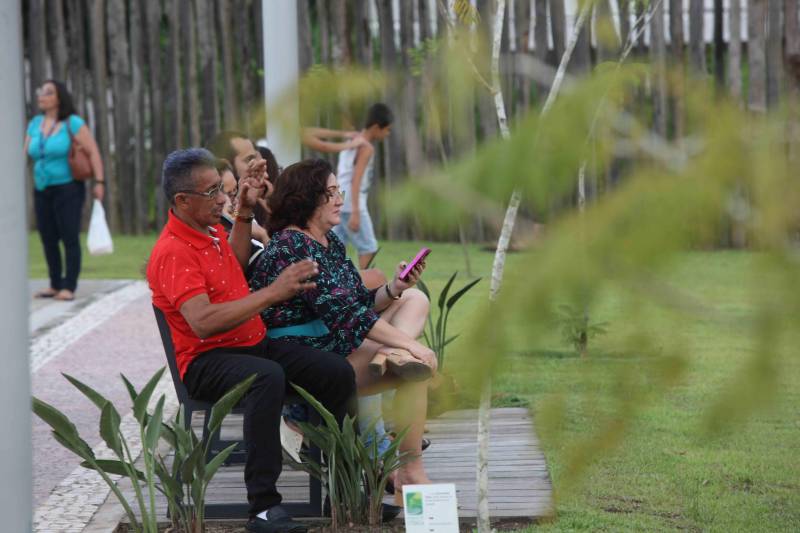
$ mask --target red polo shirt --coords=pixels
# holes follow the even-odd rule
[[[147,278],[152,294],[153,304],[164,312],[171,331],[179,371],[182,378],[190,363],[198,354],[215,348],[249,346],[255,345],[265,337],[266,329],[261,319],[257,314],[234,329],[201,340],[190,327],[180,312],[181,306],[192,297],[202,294],[207,294],[212,304],[237,300],[249,295],[249,288],[240,265],[228,242],[226,233],[221,225],[208,228],[213,236],[204,234],[192,228],[178,218],[170,210],[168,221],[152,251],[147,268]]]

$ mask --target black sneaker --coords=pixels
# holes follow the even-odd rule
[[[246,526],[247,531],[254,533],[306,533],[308,529],[305,525],[294,521],[288,513],[280,506],[277,505],[270,508],[266,511],[267,519],[263,519],[258,517],[254,517],[249,520]]]

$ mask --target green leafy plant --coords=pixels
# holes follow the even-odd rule
[[[383,453],[377,452],[380,439],[376,437],[373,424],[359,436],[356,430],[356,418],[346,415],[340,427],[333,415],[309,393],[302,388],[293,384],[298,393],[321,415],[322,422],[319,426],[303,422],[299,423],[304,435],[322,451],[322,460],[318,462],[307,453],[303,452],[303,462],[297,466],[319,479],[326,489],[330,500],[331,526],[334,531],[354,525],[379,526],[381,519],[381,503],[390,474],[402,466],[410,457],[405,453],[397,453],[398,448],[408,430],[402,430]],[[369,434],[374,438],[368,439]]]
[[[436,353],[439,371],[443,371],[444,363],[445,348],[457,338],[459,334],[448,337],[447,332],[448,321],[451,310],[460,299],[482,279],[480,278],[475,279],[458,290],[448,298],[451,287],[458,273],[456,270],[451,276],[439,295],[437,301],[438,315],[434,322],[433,313],[429,314],[426,326],[423,333],[426,344]],[[421,279],[416,286],[432,301],[430,290]]]
[[[586,357],[588,350],[588,344],[591,339],[607,333],[607,322],[591,322],[588,312],[566,304],[561,304],[558,309],[557,320],[560,326],[563,341],[572,346],[581,357]]]
[[[59,443],[82,459],[81,466],[97,471],[123,506],[134,532],[157,533],[155,494],[157,490],[166,497],[174,531],[188,533],[201,533],[205,531],[204,504],[207,486],[217,471],[237,445],[233,443],[206,462],[212,438],[220,428],[222,422],[249,388],[256,376],[252,376],[235,386],[212,407],[206,439],[200,440],[186,423],[182,407],[172,422],[164,423],[165,395],[160,396],[151,415],[147,410],[154,391],[165,369],[161,368],[138,393],[125,376],[121,376],[133,403],[133,415],[139,426],[139,435],[142,445],[141,459],[143,470],[138,468],[129,443],[121,430],[121,417],[117,408],[97,391],[66,373],[64,377],[100,409],[99,434],[118,459],[103,459],[96,457],[92,449],[79,434],[75,425],[58,409],[34,397],[33,412],[52,428],[52,435]],[[123,476],[130,479],[135,493],[135,502],[129,502],[111,475]],[[168,468],[164,455],[168,455],[170,450],[174,450],[172,465]],[[161,439],[170,446],[166,452],[158,449]],[[141,522],[132,508],[138,506]]]

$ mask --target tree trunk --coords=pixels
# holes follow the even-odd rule
[[[631,31],[630,22],[630,0],[618,0],[618,4],[620,12],[620,37],[621,41],[620,52],[627,46]],[[679,2],[682,0],[675,0]]]
[[[147,170],[144,143],[145,93],[146,89],[145,72],[145,36],[143,31],[145,20],[142,12],[143,8],[143,2],[130,2],[130,26],[132,77],[132,97],[129,102],[129,107],[128,111],[133,120],[133,138],[134,142],[133,163],[134,207],[135,211],[134,230],[137,234],[143,234],[149,227],[149,197],[151,189],[151,182]]]
[[[183,42],[182,47],[182,57],[183,77],[182,84],[187,113],[186,120],[188,127],[188,141],[191,146],[198,146],[201,141],[201,131],[200,120],[201,112],[198,91],[197,29],[196,25],[195,4],[194,0],[181,0],[181,22]]]
[[[574,74],[579,75],[585,75],[591,70],[590,31],[591,24],[585,24],[580,30],[573,54],[569,66],[569,71]]]
[[[220,30],[218,34],[221,42],[221,59],[223,75],[224,92],[223,97],[223,106],[224,116],[221,122],[222,129],[237,128],[239,123],[238,116],[239,105],[237,101],[237,93],[235,83],[235,67],[233,53],[233,42],[234,32],[231,18],[230,3],[226,1],[216,2],[217,14]],[[301,1],[298,5],[304,5],[306,1]],[[302,25],[298,28],[302,30]]]
[[[419,0],[418,9],[420,36],[421,43],[429,39],[434,38],[435,35],[431,26],[431,5],[428,0]]]
[[[338,67],[347,66],[351,64],[351,54],[347,23],[347,6],[345,2],[335,1],[330,6],[330,13],[332,21],[332,42],[331,47],[333,64]],[[402,2],[401,6],[409,4],[406,2]]]
[[[36,91],[42,84],[47,77],[47,48],[45,12],[44,0],[30,0],[28,7],[28,33],[27,31],[30,68],[30,99],[29,103],[30,115],[35,115],[39,113]]]
[[[690,62],[692,69],[695,74],[704,75],[706,71],[705,42],[704,37],[704,0],[690,0],[689,15],[690,49]]]
[[[800,25],[798,22],[798,0],[785,0],[784,33],[786,41],[785,46],[785,54],[786,68],[788,75],[788,87],[792,93],[788,99],[791,102],[795,100],[800,90]]]
[[[597,42],[597,62],[600,63],[611,60],[618,56],[618,51],[620,48],[620,44],[616,39],[612,40],[607,40],[609,36],[605,35],[598,30],[604,27],[604,32],[609,29],[613,30],[613,21],[611,8],[609,4],[610,0],[599,0],[595,6],[596,22],[598,31],[596,36]]]
[[[534,40],[535,48],[534,55],[545,64],[548,59],[548,52],[549,48],[548,39],[549,29],[547,13],[547,0],[534,0],[534,8],[533,10],[535,18],[534,25]],[[544,95],[547,94],[548,88],[546,85],[536,83],[537,95],[537,100],[542,103]]]
[[[50,46],[50,56],[52,64],[52,77],[63,82],[67,81],[67,54],[68,50],[66,38],[66,32],[64,16],[64,2],[60,0],[53,2],[48,2],[47,24],[48,30],[48,42]]]
[[[666,74],[666,46],[664,30],[664,9],[663,2],[656,2],[651,4],[652,16],[650,23],[651,37],[651,62],[653,66],[653,92],[654,114],[654,124],[656,132],[664,138],[667,134],[667,97]]]
[[[85,26],[85,5],[83,0],[69,0],[68,6],[69,24],[69,75],[72,93],[78,113],[84,118],[88,117],[86,106],[87,99],[85,77],[87,72],[86,59],[86,36],[88,32]]]
[[[116,199],[119,193],[118,177],[115,173],[111,163],[110,150],[110,114],[108,104],[108,81],[106,35],[106,0],[92,0],[89,19],[90,23],[92,90],[92,98],[95,115],[95,129],[94,133],[102,156],[106,182],[107,195],[105,199],[108,215],[108,220],[112,230],[119,229],[119,216]]]
[[[400,116],[402,123],[401,133],[405,150],[405,160],[407,172],[413,175],[417,174],[421,169],[423,161],[421,140],[419,136],[418,121],[417,96],[419,92],[417,86],[418,78],[407,74],[403,79],[403,104]],[[404,72],[409,73],[412,67],[410,53],[414,46],[414,31],[413,3],[401,1],[400,6],[401,32],[402,64]]]
[[[301,76],[309,70],[313,63],[312,28],[309,7],[309,0],[298,0],[297,7],[298,29],[298,50],[299,56],[298,61],[300,74]]]
[[[477,97],[480,139],[494,139],[498,135],[497,117],[492,96],[485,91],[478,91]],[[480,37],[478,42],[487,42],[491,43],[494,15],[492,7],[493,0],[479,0],[477,6],[481,19],[477,29]],[[479,50],[480,55],[477,59],[476,63],[484,78],[489,70],[490,51],[482,46]]]
[[[216,91],[217,83],[217,70],[214,16],[214,8],[209,0],[195,0],[196,20],[196,32],[199,57],[200,78],[201,82],[198,85],[202,93],[201,107],[200,142],[209,139],[218,132],[217,103]]]
[[[730,0],[729,17],[729,32],[728,55],[727,78],[727,86],[732,98],[741,101],[742,90],[741,57],[742,50],[741,43],[741,0]]]
[[[748,106],[751,110],[758,112],[764,112],[767,108],[766,79],[766,62],[765,37],[767,14],[767,0],[748,0],[748,53],[749,83]]]
[[[357,0],[355,4],[354,20],[356,49],[356,60],[362,67],[372,69],[373,47],[372,36],[370,30],[370,17],[369,0]]]
[[[168,12],[170,29],[169,66],[169,78],[167,95],[168,109],[170,119],[167,123],[170,133],[168,137],[171,151],[183,146],[185,137],[184,101],[182,89],[182,53],[182,23],[181,2],[174,0],[170,3]]]
[[[320,51],[320,62],[324,65],[330,64],[331,58],[330,16],[328,0],[316,0],[317,12],[317,20],[319,27]],[[391,6],[388,8],[391,10]]]
[[[555,56],[557,60],[563,56],[565,49],[566,19],[565,7],[563,0],[549,0],[549,8]]]
[[[684,50],[683,5],[683,0],[670,0],[670,19],[669,23],[671,43],[671,64],[675,77],[673,94],[671,100],[674,137],[681,140],[684,134],[684,92],[685,88],[684,75]]]
[[[723,0],[714,0],[713,8],[714,34],[714,72],[716,85],[720,94],[725,86],[725,58],[724,23],[724,4]]]
[[[162,8],[160,0],[148,0],[145,6],[146,14],[147,50],[148,58],[150,119],[150,132],[151,148],[149,152],[151,156],[147,176],[152,178],[151,186],[155,188],[155,220],[157,228],[161,228],[166,220],[166,208],[165,199],[160,188],[160,168],[165,155],[165,146],[166,142],[163,75],[161,48],[161,32]]]
[[[529,29],[531,17],[531,0],[515,0],[515,49],[514,54],[527,54],[530,50],[528,46]],[[513,61],[515,66],[512,70],[514,83],[514,91],[516,94],[514,110],[516,116],[521,116],[528,110],[530,103],[530,94],[531,90],[530,81],[527,77],[523,76],[517,71],[516,66],[517,62]]]
[[[113,95],[114,135],[114,160],[120,195],[112,200],[118,207],[121,218],[121,229],[126,233],[132,233],[134,227],[135,207],[135,192],[133,171],[133,133],[131,129],[131,90],[132,82],[125,4],[124,0],[109,0],[107,14],[107,34],[109,46],[109,58]]]
[[[392,11],[392,0],[376,0],[378,12],[380,28],[382,71],[390,78],[398,75],[398,52],[395,45],[394,34],[394,19]],[[396,179],[405,173],[402,140],[401,132],[395,132],[388,138],[387,148],[384,152],[386,159],[386,185],[391,186]],[[394,86],[390,79],[385,90],[385,100],[389,106],[396,107],[400,99]],[[387,226],[387,238],[392,239],[397,238],[398,230],[392,222],[388,221]]]
[[[233,16],[236,35],[243,35],[248,37],[234,39],[236,54],[240,67],[240,95],[239,100],[240,104],[239,115],[242,120],[241,126],[245,132],[250,132],[250,118],[254,97],[255,75],[257,60],[252,50],[252,46],[260,46],[260,43],[254,43],[249,37],[252,33],[250,17]],[[239,0],[236,4],[235,13],[249,13],[251,9],[250,0]]]
[[[767,87],[767,103],[770,108],[776,107],[779,102],[780,93],[783,81],[783,36],[782,32],[783,28],[782,20],[783,10],[783,0],[769,0],[768,5],[767,40],[766,47]]]

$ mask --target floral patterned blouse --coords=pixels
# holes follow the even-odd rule
[[[379,318],[378,314],[373,310],[376,290],[369,291],[364,285],[357,269],[347,257],[345,247],[332,231],[327,232],[328,246],[324,246],[304,233],[290,229],[284,229],[273,234],[265,250],[258,259],[249,280],[250,287],[254,291],[264,287],[273,282],[284,269],[291,264],[306,259],[317,261],[319,270],[315,289],[302,292],[290,300],[264,310],[261,315],[268,330],[306,324],[320,319],[329,331],[321,336],[302,336],[292,335],[280,336],[282,340],[301,343],[323,350],[347,356],[362,343]]]

